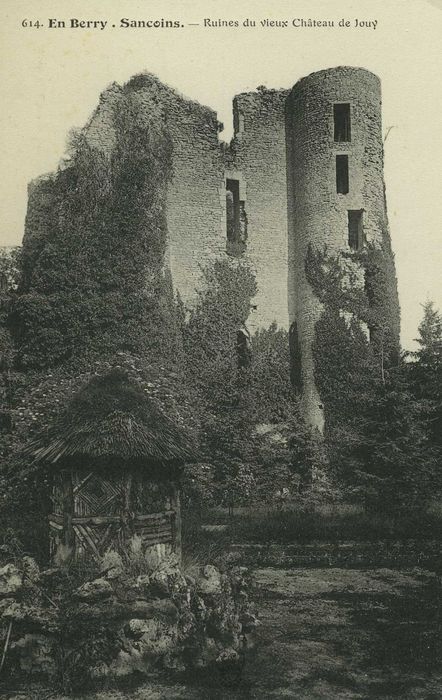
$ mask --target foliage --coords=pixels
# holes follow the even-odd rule
[[[119,350],[148,355],[151,360],[172,361],[178,353],[176,326],[170,282],[163,273],[166,238],[165,198],[171,171],[172,144],[158,107],[153,100],[148,109],[139,110],[135,85],[124,88],[113,106],[115,145],[110,154],[98,149],[90,139],[87,128],[75,136],[70,159],[55,175],[34,184],[30,199],[22,257],[23,279],[18,290],[10,323],[18,348],[18,362],[25,368],[53,368],[63,362],[80,357],[91,359],[102,356],[104,347],[111,354]]]
[[[410,506],[421,507],[436,484],[436,464],[434,450],[427,431],[428,407],[427,401],[413,393],[407,364],[398,357],[397,328],[394,322],[396,295],[388,278],[391,272],[392,259],[388,252],[368,248],[355,262],[343,260],[324,251],[309,250],[306,263],[306,274],[324,308],[316,327],[313,349],[315,364],[315,378],[326,407],[326,442],[331,468],[356,498],[377,509],[396,509]],[[364,324],[370,329],[369,338],[365,331]]]
[[[246,331],[245,324],[250,312],[251,299],[256,292],[256,284],[253,272],[245,262],[234,260],[216,261],[204,274],[204,281],[196,307],[190,313],[188,322],[183,324],[183,344],[185,351],[185,374],[189,384],[195,386],[199,413],[201,417],[203,442],[202,448],[206,462],[213,465],[213,483],[210,494],[216,501],[230,506],[248,503],[254,500],[268,500],[275,491],[288,484],[296,489],[310,467],[308,451],[313,449],[312,435],[301,420],[298,401],[289,382],[290,370],[288,334],[274,324],[267,329],[258,331],[250,341],[250,362],[244,366],[238,359],[237,335],[238,329]]]
[[[285,508],[263,507],[256,507],[239,511],[226,521],[227,529],[218,535],[226,547],[231,542],[253,542],[262,543],[277,542],[286,543],[333,542],[348,541],[373,542],[385,540],[394,541],[413,539],[431,539],[441,534],[441,514],[428,511],[418,513],[411,511],[399,514],[389,512],[375,513],[357,506],[345,504],[317,506],[313,508],[303,506],[302,502],[292,501]],[[211,518],[217,521],[221,519],[217,513]],[[216,533],[211,533],[211,537],[214,541]]]
[[[429,428],[432,439],[440,450],[442,446],[442,315],[433,302],[429,301],[423,305],[424,315],[418,328],[419,334],[417,341],[419,348],[413,355],[414,362],[410,366],[410,373],[414,392],[417,397],[428,402],[428,415]]]
[[[287,420],[292,416],[297,407],[297,403],[291,386],[288,380],[290,375],[290,363],[288,333],[273,323],[269,328],[258,330],[254,335],[251,342],[253,366],[248,378],[253,396],[254,421],[276,423]]]
[[[183,343],[186,359],[185,372],[189,385],[195,386],[201,399],[209,411],[214,404],[227,408],[239,404],[238,383],[244,373],[240,370],[236,351],[238,330],[243,327],[250,313],[250,303],[257,290],[254,274],[247,263],[230,259],[215,260],[213,265],[203,270],[202,282],[196,305],[190,312],[188,321],[185,326]]]
[[[247,460],[250,449],[246,436],[249,432],[247,411],[242,390],[246,391],[248,370],[238,366],[237,349],[237,334],[239,329],[243,328],[250,311],[250,300],[256,292],[256,285],[253,273],[245,262],[227,259],[217,261],[203,272],[202,286],[195,307],[190,311],[188,321],[183,326],[184,372],[188,385],[194,387],[199,414],[202,418],[203,454],[214,466],[215,480],[226,482],[235,477],[242,462]]]
[[[371,507],[391,510],[412,507],[422,508],[436,486],[435,456],[426,428],[427,408],[425,403],[416,399],[411,391],[406,364],[402,364],[388,372],[384,381],[374,381],[369,392],[363,396],[364,408],[361,414],[358,445],[353,446],[352,454],[355,459],[354,468],[354,479],[357,484],[357,490]]]
[[[185,464],[182,477],[183,491],[183,503],[185,507],[186,516],[192,512],[197,512],[201,516],[203,511],[213,505],[215,497],[216,488],[214,482],[214,476],[212,464],[203,463]]]

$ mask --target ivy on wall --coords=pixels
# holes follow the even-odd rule
[[[305,266],[307,279],[314,293],[323,305],[323,312],[316,324],[313,348],[315,380],[325,405],[326,423],[329,427],[345,418],[350,418],[354,409],[354,402],[374,376],[384,378],[388,367],[397,363],[399,351],[399,308],[393,259],[391,250],[366,247],[362,252],[345,255],[330,254],[327,249],[317,250],[310,246],[307,252]]]
[[[87,128],[74,136],[71,143],[71,158],[55,175],[38,183],[31,194],[23,247],[23,279],[15,302],[11,323],[18,350],[18,361],[22,368],[46,368],[80,357],[91,358],[120,350],[166,359],[177,356],[177,344],[171,284],[163,269],[166,246],[166,217],[165,206],[168,181],[171,177],[172,143],[155,102],[140,112],[136,98],[137,82],[126,85],[113,107],[112,116],[116,141],[111,153],[104,153],[89,142]]]

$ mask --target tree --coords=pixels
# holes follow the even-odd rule
[[[359,444],[356,451],[360,458],[360,469],[354,473],[364,490],[363,495],[365,502],[371,507],[385,511],[424,507],[436,485],[435,456],[427,428],[427,402],[414,396],[407,365],[403,360],[398,366],[389,369],[384,380],[374,380],[370,390],[365,396],[365,404],[362,416]]]
[[[355,497],[373,508],[386,510],[422,506],[437,483],[437,459],[428,427],[430,405],[429,396],[423,389],[425,382],[435,385],[440,361],[439,346],[440,320],[430,307],[421,332],[421,349],[415,368],[416,373],[420,372],[420,391],[416,391],[409,364],[398,353],[397,301],[391,256],[386,251],[369,248],[358,257],[350,260],[322,251],[309,250],[306,261],[306,275],[325,309],[316,324],[313,348],[316,382],[326,407],[326,423],[325,442],[332,471]],[[363,286],[356,278],[362,269],[365,273]]]
[[[418,328],[419,335],[416,340],[420,347],[414,354],[414,361],[410,368],[416,396],[421,399],[429,401],[428,418],[429,431],[432,441],[440,448],[442,444],[442,315],[431,300],[423,305],[424,313],[423,318]]]

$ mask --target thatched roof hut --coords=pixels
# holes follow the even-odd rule
[[[160,478],[162,471],[170,477],[170,468],[194,460],[195,446],[190,430],[185,427],[182,416],[175,412],[174,416],[168,415],[155,399],[149,395],[122,369],[115,369],[102,376],[93,376],[72,399],[66,409],[55,423],[28,448],[36,460],[63,465],[81,462],[104,466],[116,463],[123,469],[135,465]]]
[[[143,385],[126,370],[120,367],[89,378],[73,396],[65,409],[46,431],[26,448],[36,461],[48,463],[56,467],[57,478],[53,496],[54,510],[50,517],[54,553],[60,543],[74,551],[91,552],[95,558],[101,557],[108,546],[121,546],[128,537],[138,533],[148,546],[168,544],[177,551],[180,547],[179,476],[183,464],[195,460],[196,453],[191,427],[187,429],[184,417],[177,409],[173,399],[167,404],[159,398],[158,385],[153,382]]]

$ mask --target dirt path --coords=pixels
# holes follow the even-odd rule
[[[334,700],[349,698],[403,698],[433,700],[442,698],[442,633],[439,590],[434,575],[424,571],[317,569],[280,570],[267,568],[255,571],[261,626],[258,631],[257,647],[245,670],[245,680],[249,682],[249,698],[300,698]]]

